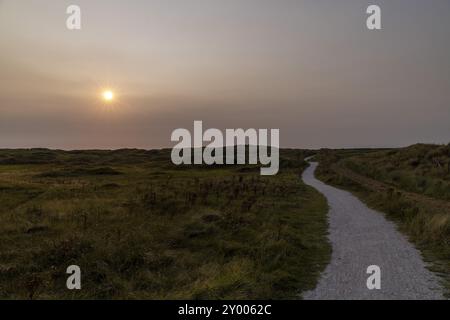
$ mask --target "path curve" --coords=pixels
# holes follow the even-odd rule
[[[419,251],[398,231],[393,223],[385,219],[383,214],[369,208],[352,194],[325,184],[313,177],[318,163],[312,162],[302,175],[303,181],[316,189],[326,197],[330,208],[329,215],[329,238],[333,249],[331,261],[322,275],[316,288],[303,294],[303,299],[443,299],[442,288],[437,277],[427,269]],[[381,290],[369,290],[366,284],[368,276],[366,267],[377,264],[381,270]]]

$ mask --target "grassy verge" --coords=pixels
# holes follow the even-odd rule
[[[298,175],[304,169],[303,152],[295,150],[282,150],[281,171],[277,176],[261,177],[258,168],[241,166],[205,168],[173,167],[169,161],[169,152],[132,150],[71,152],[40,150],[2,150],[0,157],[0,298],[6,299],[284,299],[298,298],[302,291],[314,288],[319,275],[329,261],[330,249],[327,239],[326,201],[319,193],[301,183]],[[66,268],[72,264],[80,265],[82,272],[82,291],[66,290]]]
[[[441,189],[430,196],[431,189],[426,188],[427,192],[417,193],[410,190],[418,191],[411,181],[420,181],[419,175],[430,182],[438,179],[433,166],[429,167],[433,170],[426,170],[426,164],[422,165],[419,173],[393,160],[389,164],[389,156],[395,155],[395,158],[401,158],[417,167],[416,162],[410,160],[411,147],[406,149],[377,151],[361,150],[322,151],[318,157],[320,162],[317,172],[318,178],[325,182],[351,191],[371,207],[385,213],[388,218],[396,222],[402,232],[407,235],[410,239],[422,253],[425,260],[430,263],[430,269],[440,275],[446,291],[446,296],[450,298],[450,203],[442,196]],[[396,184],[382,177],[392,177],[392,170],[396,171],[394,176],[401,175]],[[404,157],[403,153],[409,153],[408,157]],[[404,181],[410,181],[406,187]],[[384,162],[384,166],[379,164]]]

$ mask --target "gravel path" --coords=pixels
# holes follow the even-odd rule
[[[443,299],[442,291],[437,278],[434,274],[427,270],[418,250],[413,247],[404,236],[397,231],[393,223],[386,220],[382,214],[371,209],[350,193],[325,184],[315,178],[314,173],[318,163],[312,163],[303,173],[303,181],[325,195],[330,208],[329,215],[330,232],[329,237],[333,250],[331,261],[321,278],[316,289],[303,294],[303,299]],[[367,278],[371,275],[366,273],[369,265],[378,265],[381,270],[381,289],[369,290],[366,284]]]

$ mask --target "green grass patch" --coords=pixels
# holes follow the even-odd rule
[[[302,183],[298,176],[305,166],[303,159],[309,153],[298,150],[282,150],[282,170],[277,176],[263,177],[251,166],[226,166],[214,168],[176,167],[170,163],[168,150],[145,151],[141,150],[99,151],[6,150],[0,152],[4,165],[0,165],[0,273],[0,298],[13,299],[297,299],[303,291],[314,288],[320,273],[329,261],[331,248],[327,240],[327,202],[318,192]],[[82,272],[82,291],[66,290],[66,268],[72,264],[80,265]]]

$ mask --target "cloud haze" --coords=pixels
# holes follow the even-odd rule
[[[170,134],[174,128],[191,128],[194,120],[204,120],[204,126],[222,128],[280,128],[280,142],[283,147],[317,148],[321,147],[402,146],[418,142],[450,143],[450,2],[446,0],[416,1],[409,0],[375,1],[381,6],[383,31],[368,31],[365,27],[366,7],[374,1],[292,0],[191,0],[127,1],[101,0],[92,1],[2,0],[0,7],[0,147],[99,148],[117,148],[126,147],[155,148],[171,146]],[[76,2],[82,9],[82,31],[68,31],[65,25],[66,7]],[[111,86],[116,92],[117,102],[108,107],[98,97],[99,89]]]

